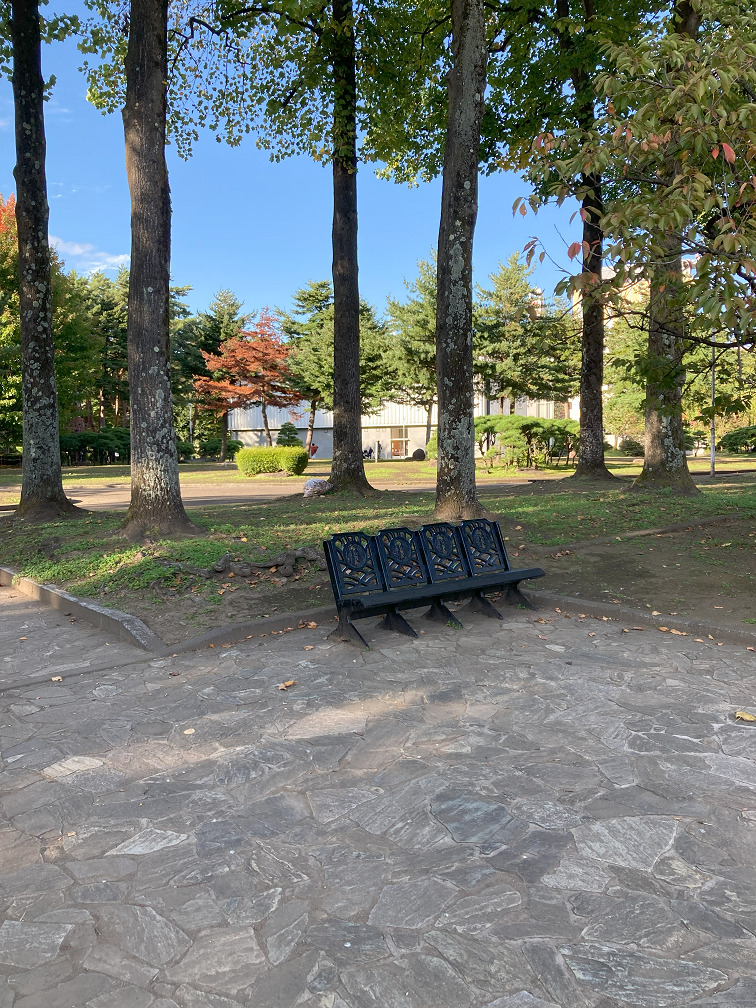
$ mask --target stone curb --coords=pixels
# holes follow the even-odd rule
[[[734,644],[743,644],[756,647],[756,632],[705,621],[691,620],[669,616],[654,616],[648,611],[602,602],[565,596],[545,590],[532,589],[529,597],[535,602],[544,601],[550,606],[596,618],[607,618],[629,625],[640,625],[657,628],[661,625],[668,625],[669,629],[679,630],[691,636],[710,637],[719,642]]]
[[[175,645],[163,644],[164,655],[172,655],[227,644],[238,643],[248,638],[259,637],[261,633],[268,634],[280,632],[289,629],[298,629],[300,623],[317,622],[319,625],[336,617],[336,605],[328,605],[307,610],[251,620],[217,628],[187,640],[177,642]]]
[[[27,578],[21,578],[10,569],[0,567],[0,585],[12,586],[32,598],[58,609],[64,609],[98,628],[109,632],[124,642],[134,644],[156,657],[170,656],[227,644],[240,643],[246,639],[296,628],[303,622],[315,622],[319,625],[336,617],[335,604],[220,627],[172,645],[165,642],[136,617],[81,600],[52,585],[41,585]],[[655,617],[646,611],[612,604],[566,596],[546,590],[531,588],[529,596],[534,602],[600,619],[607,618],[614,621],[657,628],[661,622],[692,636],[712,637],[715,641],[756,647],[756,632],[709,622],[668,617]]]
[[[123,642],[135,645],[146,651],[162,653],[166,647],[162,639],[155,634],[137,617],[78,598],[53,585],[43,585],[31,579],[20,576],[10,568],[0,567],[0,585],[14,587],[24,595],[83,620],[97,628],[106,631]]]

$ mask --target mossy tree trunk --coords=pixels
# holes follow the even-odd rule
[[[131,227],[132,235],[127,328],[130,396],[131,460],[131,501],[126,520],[127,535],[137,538],[149,533],[165,534],[195,530],[184,510],[180,491],[178,461],[173,421],[169,345],[170,228],[171,222],[170,194],[165,153],[167,98],[167,0],[131,0],[128,45],[125,63],[126,93],[123,114],[127,175],[131,198]]]
[[[448,105],[442,188],[442,202],[437,261],[437,314],[436,318],[438,413],[438,462],[435,517],[443,520],[475,517],[484,512],[477,498],[475,474],[473,355],[472,345],[473,296],[472,253],[478,203],[478,174],[487,62],[486,22],[484,0],[451,0],[453,65],[448,74]]]
[[[365,494],[373,493],[365,475],[362,448],[360,380],[360,324],[357,243],[358,225],[357,194],[357,120],[356,65],[353,0],[331,0],[334,28],[331,54],[334,82],[333,135],[333,195],[334,199],[332,238],[333,255],[334,325],[333,461],[330,480],[337,491],[354,491]]]
[[[18,273],[22,367],[23,449],[21,498],[16,514],[26,520],[44,520],[79,511],[64,495],[62,479],[52,323],[52,295],[48,226],[49,212],[46,181],[46,147],[43,110],[44,86],[41,68],[41,33],[38,0],[13,0],[11,7],[11,32],[13,59],[12,79],[15,117],[16,166],[14,172],[17,190],[16,215],[18,238]]]

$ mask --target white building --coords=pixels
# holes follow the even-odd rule
[[[423,408],[387,402],[379,413],[362,417],[363,448],[379,452],[382,459],[411,457],[416,449],[425,449],[428,417]],[[229,415],[229,436],[238,439],[246,446],[267,445],[260,406],[233,410]],[[515,400],[514,414],[547,418],[578,418],[578,398],[563,404],[549,401],[523,398]],[[303,443],[306,439],[310,405],[304,401],[299,407],[287,409],[268,408],[267,415],[274,442],[281,425],[289,420],[294,424]],[[316,458],[331,458],[333,449],[332,428],[333,419],[331,411],[316,411],[312,443],[318,448]],[[488,400],[479,394],[476,398],[475,416],[492,415],[510,412],[510,402],[508,398]],[[431,418],[431,427],[435,430],[437,422],[435,406]]]

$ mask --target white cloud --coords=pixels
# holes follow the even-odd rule
[[[113,254],[98,249],[90,243],[70,242],[50,234],[49,239],[51,246],[53,246],[69,265],[81,272],[91,273],[102,271],[116,270],[121,266],[129,263],[129,254]]]

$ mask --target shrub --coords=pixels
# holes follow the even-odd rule
[[[220,437],[210,437],[200,442],[199,447],[199,456],[212,458],[220,456],[221,453],[222,441]],[[243,448],[243,443],[236,439],[227,439],[227,459],[234,459],[238,451]]]
[[[619,445],[619,449],[625,454],[632,456],[643,456],[645,451],[644,445],[638,440],[631,438],[624,438]]]
[[[260,447],[242,448],[236,455],[236,463],[243,475],[250,477],[263,473],[270,473],[285,471],[290,475],[298,475],[304,472],[309,460],[308,452],[302,447],[279,447]]]
[[[739,428],[729,432],[722,437],[718,445],[721,450],[737,453],[744,451],[756,451],[756,425]]]
[[[279,460],[279,468],[284,470],[290,475],[301,475],[305,470],[309,460],[309,453],[301,446],[285,446],[276,449]]]
[[[190,442],[177,438],[176,443],[179,461],[186,461],[194,456],[194,445]]]
[[[287,447],[303,447],[303,443],[297,433],[297,429],[291,421],[287,421],[281,427],[278,433],[276,444],[280,446]]]

